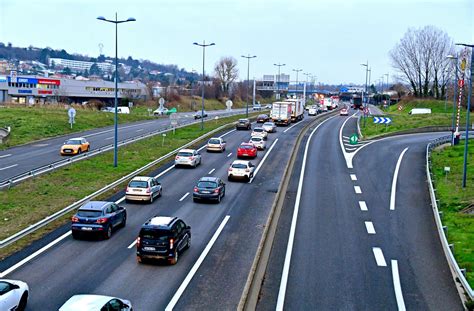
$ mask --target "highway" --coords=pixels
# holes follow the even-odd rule
[[[58,161],[67,158],[59,154],[60,147],[67,139],[75,137],[85,137],[91,144],[91,150],[97,149],[114,143],[114,128],[112,126],[81,132],[43,140],[24,145],[19,146],[0,151],[0,181],[7,180],[15,176]],[[119,124],[118,137],[118,141],[138,136],[155,131],[170,125],[170,120],[168,116],[160,117],[155,120],[147,120],[124,124]],[[178,125],[186,122],[194,121],[194,113],[190,112],[178,113],[179,121]],[[225,110],[207,111],[208,116],[205,120],[221,116],[229,115],[229,111]],[[246,109],[233,109],[231,113],[239,112],[244,113]]]
[[[73,294],[90,293],[113,295],[131,300],[135,310],[194,309],[235,309],[238,304],[260,240],[268,215],[296,137],[302,127],[313,118],[306,119],[289,127],[279,127],[277,133],[270,134],[266,151],[260,151],[255,161],[258,171],[251,183],[241,182],[227,182],[226,195],[220,204],[192,203],[192,190],[195,183],[202,176],[211,175],[226,178],[228,167],[235,158],[236,149],[241,142],[250,139],[250,131],[232,131],[222,134],[227,141],[226,153],[209,153],[202,151],[202,164],[195,169],[187,168],[174,168],[171,162],[152,174],[158,176],[163,186],[163,196],[150,204],[119,203],[127,208],[128,216],[126,227],[115,232],[110,240],[73,240],[66,225],[17,254],[0,262],[0,277],[24,280],[29,284],[31,292],[28,310],[55,310]],[[174,266],[159,264],[137,264],[134,243],[141,225],[149,218],[155,214],[181,217],[192,229],[192,247],[180,256],[180,261]],[[112,200],[120,200],[124,196],[122,191],[113,196]],[[36,252],[34,258],[26,258]]]
[[[256,310],[461,310],[463,308],[439,240],[430,204],[425,167],[425,148],[428,141],[442,135],[438,133],[402,136],[350,145],[349,136],[356,131],[356,118],[334,117],[326,122],[309,138],[309,133],[298,151],[299,156],[289,185],[288,194],[279,221],[274,243]]]

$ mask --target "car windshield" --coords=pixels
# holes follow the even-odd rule
[[[258,137],[255,137],[251,138],[251,141],[256,142],[261,142],[262,140],[262,138]]]
[[[102,215],[102,211],[90,210],[78,210],[77,215],[77,216],[84,217],[89,217],[93,218],[94,217],[100,217]]]
[[[255,127],[254,132],[263,132],[263,129],[261,128],[256,128]]]
[[[245,119],[240,119],[239,122],[242,123],[246,123],[249,121]]]
[[[168,240],[170,237],[170,232],[169,230],[157,229],[142,229],[140,232],[140,237],[143,239],[154,240],[158,240],[163,242]]]
[[[254,146],[246,145],[241,145],[240,148],[243,149],[252,149],[253,147]]]
[[[232,168],[241,169],[246,169],[247,167],[247,165],[242,163],[234,163],[236,164],[232,164]]]
[[[81,140],[75,139],[69,139],[71,140],[67,140],[65,143],[65,144],[70,145],[79,145],[81,144]]]
[[[184,157],[188,157],[193,156],[193,153],[191,152],[180,152],[179,151],[178,156]]]
[[[259,115],[258,118],[265,118],[268,116],[264,115]]]
[[[198,182],[198,183],[197,187],[202,188],[217,188],[217,184],[216,182],[208,181],[202,181]]]
[[[220,144],[220,140],[218,139],[210,139],[209,142],[209,144]]]
[[[148,182],[146,181],[133,180],[129,183],[129,187],[134,188],[147,188],[148,186]]]

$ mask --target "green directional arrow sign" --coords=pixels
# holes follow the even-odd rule
[[[354,134],[350,136],[350,144],[353,145],[357,144],[358,142],[358,135],[356,134]]]

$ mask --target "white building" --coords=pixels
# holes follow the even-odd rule
[[[50,58],[49,61],[49,66],[58,66],[64,68],[68,68],[72,70],[73,71],[79,71],[90,70],[91,66],[95,63],[94,62],[80,61],[66,59],[56,58]],[[103,71],[101,72],[113,72],[114,68],[115,68],[113,63],[109,62],[96,62],[97,66]]]

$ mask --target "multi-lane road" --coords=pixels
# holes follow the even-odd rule
[[[123,191],[112,197],[128,209],[127,226],[115,232],[110,240],[73,240],[66,225],[37,243],[0,263],[0,277],[24,280],[29,284],[31,291],[28,310],[55,310],[72,295],[82,293],[113,295],[131,300],[136,310],[235,310],[238,305],[290,154],[295,151],[297,155],[279,222],[257,309],[314,310],[461,310],[462,306],[439,241],[430,206],[423,161],[426,143],[441,134],[429,134],[395,137],[353,145],[348,144],[348,137],[356,131],[356,119],[335,115],[306,133],[298,150],[294,150],[296,137],[312,117],[287,127],[279,127],[277,133],[269,135],[266,151],[260,152],[254,162],[259,168],[252,182],[227,182],[226,195],[220,204],[192,203],[192,188],[201,176],[218,176],[225,179],[239,143],[249,140],[249,131],[231,131],[221,133],[227,141],[226,153],[203,153],[202,164],[195,169],[175,168],[169,163],[153,173],[163,183],[163,196],[150,204],[123,203]],[[155,214],[182,217],[192,228],[192,247],[181,255],[177,266],[138,264],[135,259],[134,242],[141,224]]]

